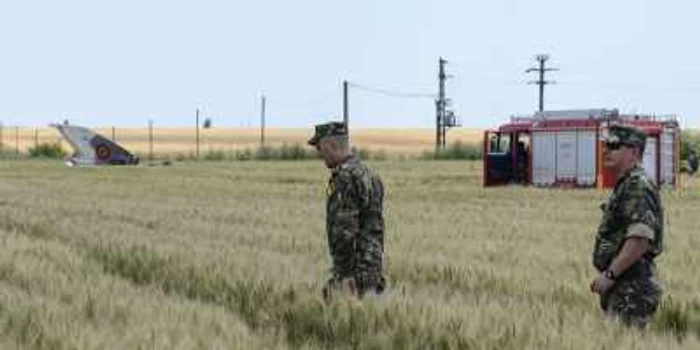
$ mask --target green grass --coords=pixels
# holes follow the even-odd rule
[[[667,251],[657,260],[666,293],[663,305],[645,336],[604,319],[587,285],[595,275],[590,263],[590,250],[600,215],[598,204],[606,194],[595,190],[555,190],[514,187],[484,189],[479,186],[481,170],[479,162],[383,161],[369,163],[381,173],[386,187],[386,267],[391,293],[379,302],[323,304],[319,294],[329,266],[324,228],[325,183],[328,173],[321,161],[177,162],[169,167],[66,168],[60,161],[15,161],[0,163],[0,313],[0,347],[55,349],[213,349],[355,348],[372,349],[694,349],[700,347],[700,277],[695,270],[700,263],[697,213],[700,209],[700,192],[696,186],[662,194],[666,207]]]

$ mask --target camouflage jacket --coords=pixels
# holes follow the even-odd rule
[[[621,249],[625,240],[631,232],[633,236],[648,237],[651,241],[651,250],[624,272],[621,277],[631,277],[649,276],[653,274],[654,266],[653,259],[663,251],[663,209],[659,194],[655,186],[641,167],[637,165],[618,180],[613,191],[605,203],[601,205],[603,216],[597,234],[593,251],[593,264],[600,272],[607,268]]]
[[[378,175],[364,165],[354,155],[332,170],[332,175],[328,182],[326,218],[328,243],[333,266],[332,271],[334,280],[349,277],[354,277],[359,287],[364,288],[374,287],[384,283],[382,272],[384,236],[383,203],[384,190],[382,182]]]

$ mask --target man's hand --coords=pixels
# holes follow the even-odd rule
[[[607,292],[615,283],[615,281],[606,277],[602,272],[600,275],[591,282],[590,287],[591,292],[596,293],[601,295]]]
[[[620,276],[620,274],[641,258],[647,252],[651,249],[650,239],[643,237],[639,237],[640,233],[636,232],[641,228],[643,233],[646,230],[641,226],[636,226],[637,230],[633,230],[627,235],[633,235],[625,240],[621,250],[611,263],[607,270],[616,271],[615,275]],[[603,294],[606,292],[614,285],[615,281],[605,277],[604,272],[591,282],[590,288],[593,293]]]

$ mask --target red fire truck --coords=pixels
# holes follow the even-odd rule
[[[609,188],[615,185],[615,179],[602,165],[602,136],[606,131],[608,125],[614,124],[633,125],[642,129],[648,134],[643,161],[643,166],[656,184],[660,186],[676,187],[679,173],[679,143],[680,129],[676,116],[665,116],[634,114],[620,114],[617,109],[582,109],[538,112],[531,116],[519,117],[511,117],[510,121],[493,130],[484,131],[483,148],[483,186],[518,184],[546,187],[588,187]]]

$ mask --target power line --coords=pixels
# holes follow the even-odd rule
[[[435,94],[423,93],[412,93],[395,91],[384,89],[372,87],[355,83],[348,82],[348,85],[355,88],[369,92],[380,94],[385,96],[403,98],[428,98],[433,99],[436,97]]]

